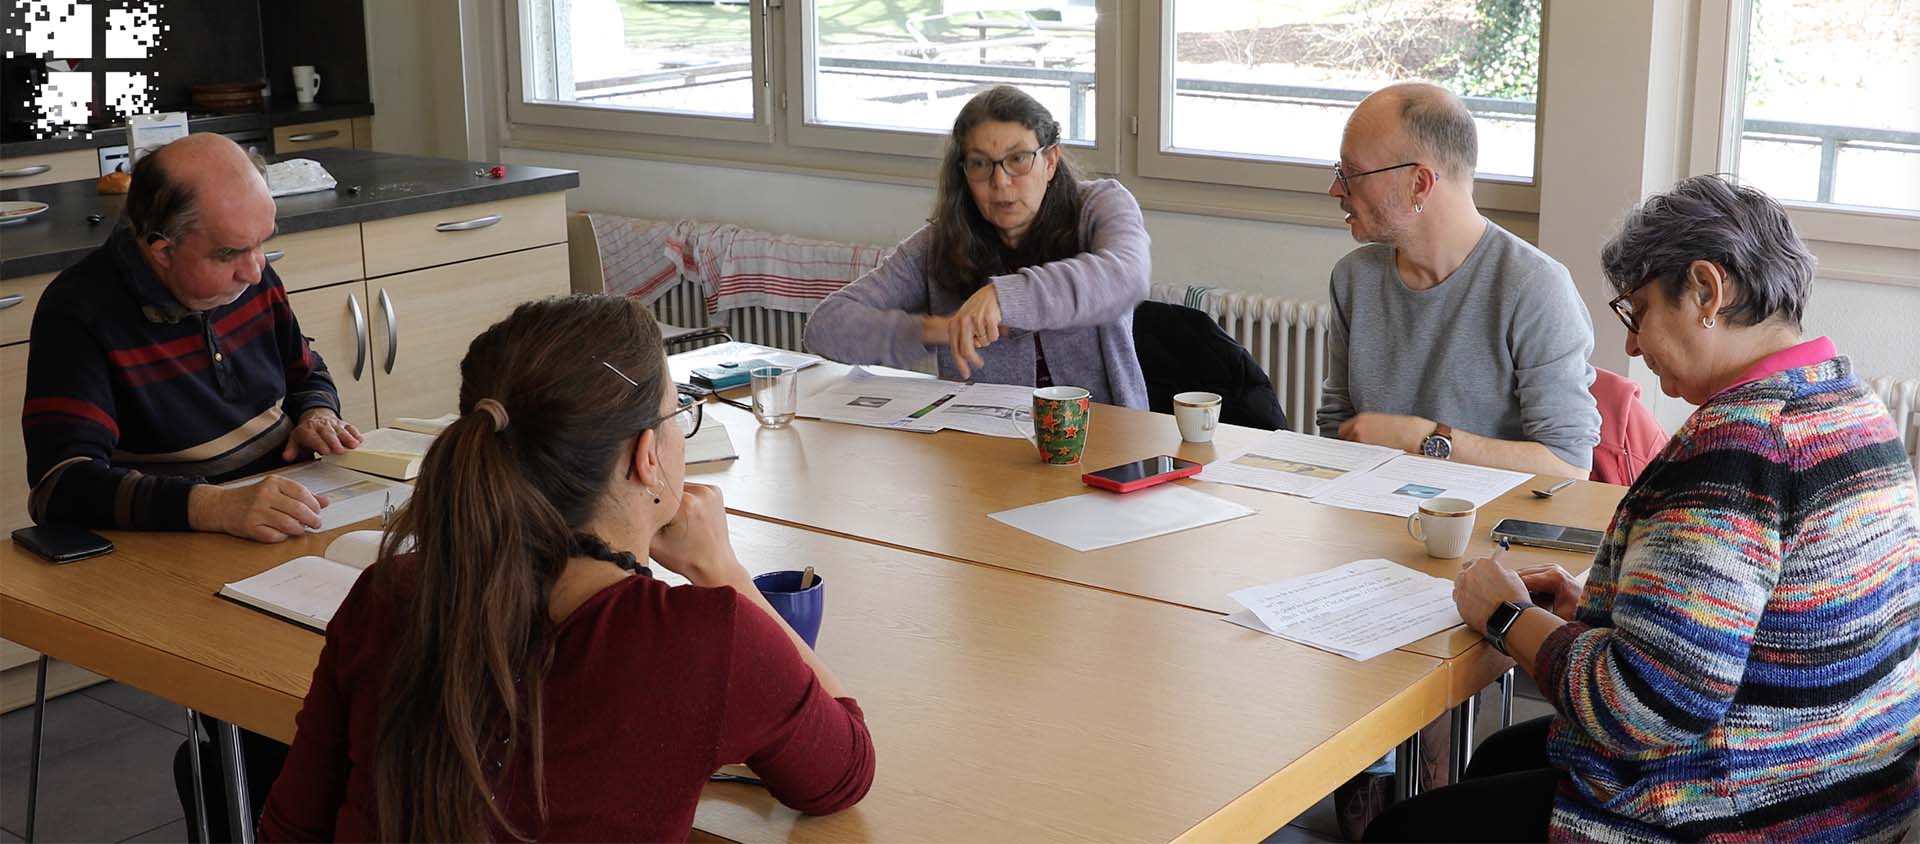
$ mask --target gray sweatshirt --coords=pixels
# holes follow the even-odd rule
[[[1591,319],[1564,265],[1488,220],[1484,234],[1462,265],[1436,288],[1412,291],[1401,282],[1392,247],[1373,243],[1351,252],[1335,265],[1330,285],[1334,316],[1329,342],[1328,373],[1316,419],[1322,436],[1337,436],[1339,425],[1359,412],[1416,415],[1485,437],[1540,443],[1574,467],[1590,468],[1601,419],[1589,389],[1596,375],[1589,361],[1594,343]]]
[[[1149,239],[1137,201],[1117,181],[1103,179],[1080,182],[1082,254],[988,279],[996,287],[1003,323],[1012,333],[979,351],[986,365],[972,369],[973,381],[1032,386],[1036,379],[1036,343],[1043,352],[1053,384],[1087,388],[1094,401],[1142,409],[1149,403],[1132,336],[1132,310],[1147,297],[1150,286]],[[965,301],[934,285],[927,271],[932,227],[923,227],[893,250],[875,269],[821,302],[808,319],[805,341],[808,351],[845,363],[907,367],[934,352],[942,378],[960,378],[949,348],[923,346],[919,331],[924,315],[952,315]]]

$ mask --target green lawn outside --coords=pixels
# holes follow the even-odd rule
[[[618,0],[624,18],[626,43],[636,49],[690,49],[744,45],[750,37],[751,9],[746,5],[719,5],[648,2],[644,0]],[[917,15],[940,13],[941,0],[821,0],[819,16],[823,43],[834,45],[912,40],[905,27],[906,21]],[[797,2],[787,8],[801,8]]]

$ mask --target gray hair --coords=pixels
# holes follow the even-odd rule
[[[1428,83],[1410,83],[1400,93],[1400,116],[1404,132],[1419,152],[1430,155],[1443,174],[1456,180],[1471,179],[1477,167],[1477,128],[1471,112],[1460,98],[1444,88]]]
[[[1688,269],[1694,261],[1709,261],[1721,267],[1733,283],[1732,302],[1720,311],[1733,325],[1756,325],[1777,318],[1799,328],[1815,273],[1815,258],[1795,232],[1784,208],[1763,192],[1737,183],[1731,176],[1707,175],[1682,180],[1670,191],[1652,196],[1628,215],[1619,233],[1602,248],[1603,271],[1617,293],[1624,293],[1650,280],[1659,280],[1670,299],[1678,299],[1686,289]]]

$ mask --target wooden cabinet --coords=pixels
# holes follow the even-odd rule
[[[26,508],[28,483],[21,419],[25,391],[28,343],[0,346],[0,486],[5,492],[0,498],[0,530],[9,531],[32,524]]]
[[[567,241],[565,199],[561,193],[547,193],[372,221],[362,225],[367,277],[386,275]]]
[[[361,227],[357,225],[344,225],[309,231],[274,236],[265,243],[266,257],[287,290],[293,292],[363,278],[365,274],[361,248]]]
[[[98,153],[94,148],[84,149],[0,159],[0,191],[84,179],[95,179],[100,176]]]
[[[374,369],[368,341],[370,326],[365,284],[357,282],[292,293],[287,297],[302,331],[310,340],[311,346],[325,361],[340,397],[342,417],[364,431],[377,427]]]
[[[340,119],[275,127],[273,134],[273,147],[276,155],[283,155],[316,149],[338,148],[353,149],[354,133],[351,119]]]

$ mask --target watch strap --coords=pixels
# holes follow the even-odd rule
[[[1484,636],[1492,645],[1504,655],[1510,655],[1505,645],[1505,638],[1511,628],[1524,613],[1526,609],[1535,608],[1535,604],[1528,602],[1503,601],[1493,612],[1486,623]]]

